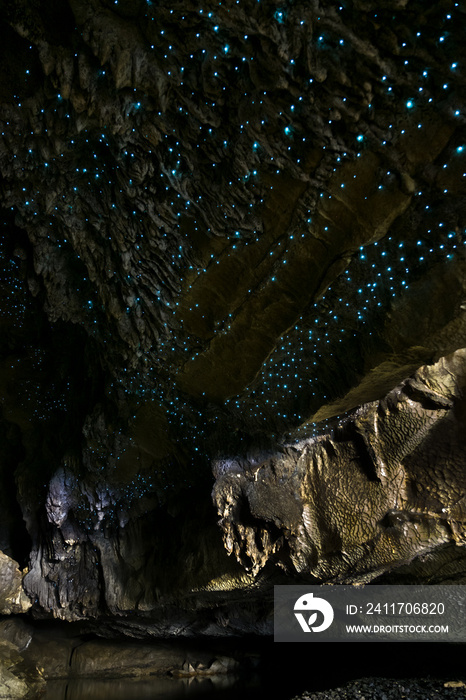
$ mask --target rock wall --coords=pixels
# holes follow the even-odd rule
[[[26,613],[31,606],[31,602],[25,594],[23,588],[23,573],[19,570],[17,562],[12,559],[0,551],[0,614],[3,615]]]
[[[2,247],[5,258],[2,324],[6,336],[0,372],[6,395],[27,371],[33,388],[43,399],[33,409],[36,423],[70,411],[81,379],[90,386],[89,405],[78,406],[78,434],[99,402],[109,401],[122,424],[156,401],[193,458],[202,454],[204,465],[227,440],[238,450],[242,440],[268,445],[308,423],[325,419],[382,396],[421,365],[464,346],[464,197],[465,145],[463,6],[452,1],[430,7],[422,3],[295,3],[283,9],[269,2],[226,3],[210,9],[177,1],[169,9],[155,3],[91,0],[54,3],[9,0],[2,4],[3,60],[8,68],[0,84]],[[48,382],[36,346],[47,356],[58,352],[51,337],[61,321],[61,334],[86,351],[90,371],[74,372],[63,360],[60,381]],[[12,397],[15,409],[5,406],[6,419],[12,409],[17,423],[20,399]],[[421,302],[427,294],[432,312]]]
[[[270,593],[274,580],[368,581],[381,576],[418,580],[462,579],[463,497],[463,350],[466,345],[466,174],[464,6],[452,0],[427,5],[420,0],[276,3],[252,0],[204,5],[183,0],[167,4],[129,0],[4,0],[0,5],[0,281],[0,544],[5,606],[30,605],[16,596],[22,576],[33,615],[93,621],[100,631],[143,635],[270,631]],[[214,493],[224,532],[224,544],[211,500],[213,462],[217,473]]]
[[[226,548],[248,570],[256,574],[270,561],[293,575],[299,574],[316,582],[353,583],[370,581],[384,573],[445,548],[451,543],[463,547],[465,543],[466,498],[465,435],[464,431],[466,371],[466,351],[462,350],[442,359],[435,365],[423,367],[380,401],[364,405],[338,424],[333,434],[286,445],[277,453],[248,460],[240,459],[219,463],[214,491]]]
[[[90,474],[79,478],[71,462],[51,477],[44,503],[36,509],[38,520],[29,522],[34,542],[24,582],[11,559],[2,555],[3,613],[31,610],[37,618],[51,616],[69,621],[87,621],[101,634],[111,635],[118,631],[134,637],[196,635],[264,634],[271,632],[273,584],[287,582],[367,583],[372,581],[449,583],[466,580],[465,528],[465,421],[466,350],[460,350],[432,365],[422,367],[380,401],[365,404],[342,419],[331,434],[285,444],[275,453],[251,453],[217,460],[213,466],[216,479],[212,495],[220,516],[219,529],[206,485],[162,502],[146,496],[125,504],[116,488],[99,491],[100,481]]]

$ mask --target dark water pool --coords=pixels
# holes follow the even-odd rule
[[[463,677],[466,671],[466,644],[406,644],[402,643],[350,644],[275,644],[271,642],[262,646],[258,652],[259,665],[239,676],[185,679],[166,677],[141,680],[128,679],[106,680],[85,679],[50,682],[43,700],[182,700],[288,700],[305,691],[320,691],[338,687],[353,679],[368,677],[379,678],[449,678]]]
[[[97,680],[85,679],[65,681],[53,681],[48,684],[43,700],[160,700],[176,700],[188,697],[193,700],[197,698],[216,700],[238,697],[238,692],[244,697],[243,692],[254,691],[251,684],[247,690],[244,683],[232,678],[192,679],[175,679],[167,677],[142,680],[123,679],[111,680]],[[260,688],[260,682],[257,687]]]

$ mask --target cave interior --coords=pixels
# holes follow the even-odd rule
[[[466,510],[465,420],[466,352],[466,8],[462,2],[407,0],[172,0],[0,0],[0,156],[0,608],[5,631],[16,614],[33,626],[65,624],[108,639],[269,638],[272,632],[273,585],[293,583],[360,584],[466,584],[465,528]]]

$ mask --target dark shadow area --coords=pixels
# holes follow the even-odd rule
[[[436,680],[443,689],[443,682],[454,680],[466,680],[464,661],[466,644],[430,643],[276,643],[270,638],[245,637],[223,638],[193,638],[159,640],[164,644],[173,645],[173,649],[190,649],[200,653],[211,650],[216,655],[236,658],[239,662],[237,670],[228,674],[202,677],[179,678],[168,675],[110,679],[94,678],[79,678],[49,681],[43,700],[100,700],[104,698],[115,700],[130,700],[138,698],[177,700],[188,697],[215,700],[289,700],[305,692],[311,693],[332,690],[356,679],[371,678],[376,689],[380,679],[405,680],[418,680],[422,683]],[[78,625],[63,626],[57,623],[41,623],[38,627],[52,635],[55,628],[58,640],[62,634],[80,634],[82,639],[90,640],[90,635],[83,635],[84,629]],[[134,644],[135,640],[121,640],[122,647],[127,643]]]
[[[49,684],[44,700],[100,700],[108,697],[113,700],[154,699],[180,700],[187,697],[214,700],[289,700],[305,692],[317,692],[337,688],[354,679],[371,677],[376,688],[378,679],[437,679],[441,682],[466,678],[464,667],[465,645],[432,644],[311,644],[275,644],[271,641],[256,642],[257,667],[250,666],[237,676],[219,676],[207,678],[176,679],[168,676],[155,678],[102,680],[80,679],[69,681],[56,681]],[[229,640],[231,644],[241,644],[240,640]],[[254,642],[242,642],[248,646]]]
[[[402,643],[334,643],[286,644],[270,642],[263,651],[260,670],[261,680],[261,690],[253,697],[265,699],[273,697],[287,700],[306,691],[316,692],[339,687],[351,680],[364,677],[402,679],[424,678],[428,677],[442,679],[465,678],[464,660],[465,646],[460,644]]]

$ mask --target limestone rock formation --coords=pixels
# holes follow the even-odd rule
[[[18,614],[27,612],[32,604],[23,589],[23,575],[15,561],[0,551],[0,615]]]
[[[93,640],[76,628],[45,627],[39,628],[26,624],[23,620],[11,618],[0,622],[0,697],[10,698],[37,695],[44,685],[44,681],[88,678],[99,679],[165,677],[169,679],[197,679],[210,678],[217,679],[237,672],[240,666],[248,666],[248,654],[237,650],[233,653],[207,645],[201,646],[197,643],[169,641],[160,641],[149,643],[113,641],[99,639]]]
[[[464,416],[462,394],[466,340],[466,136],[464,6],[454,0],[438,3],[362,0],[273,2],[266,0],[155,3],[142,0],[1,0],[0,5],[0,216],[0,573],[0,604],[7,612],[24,611],[31,601],[30,616],[88,623],[105,635],[155,636],[270,632],[272,583],[294,580],[463,580]],[[212,500],[213,466],[224,541]]]
[[[36,697],[44,690],[44,680],[39,670],[27,663],[19,652],[14,644],[1,638],[0,643],[0,698],[7,700],[12,700],[18,698],[22,698],[26,699]]]
[[[424,365],[381,400],[365,404],[341,419],[331,434],[284,444],[275,453],[257,452],[220,459],[213,464],[216,477],[213,494],[221,520],[224,548],[207,488],[191,489],[189,499],[167,500],[163,506],[143,499],[136,505],[120,505],[110,488],[97,499],[99,480],[78,478],[71,470],[59,470],[50,481],[46,504],[47,524],[42,538],[31,554],[31,568],[23,583],[37,614],[47,612],[67,621],[93,620],[94,629],[110,634],[116,629],[134,637],[201,634],[221,635],[271,632],[271,597],[273,583],[296,581],[362,583],[392,577],[393,581],[441,583],[466,580],[465,523],[464,501],[466,490],[464,417],[465,413],[466,350],[459,350],[431,365]],[[117,520],[106,519],[109,508],[117,508]],[[80,512],[93,499],[85,519]]]
[[[257,574],[270,560],[293,573],[303,574],[318,582],[368,582],[383,573],[453,543],[462,547],[466,544],[466,468],[464,457],[466,435],[464,431],[466,372],[466,351],[461,350],[431,366],[424,366],[380,401],[364,405],[337,426],[333,434],[284,446],[279,453],[248,461],[234,460],[220,463],[214,493],[221,518],[225,547],[249,570]]]

